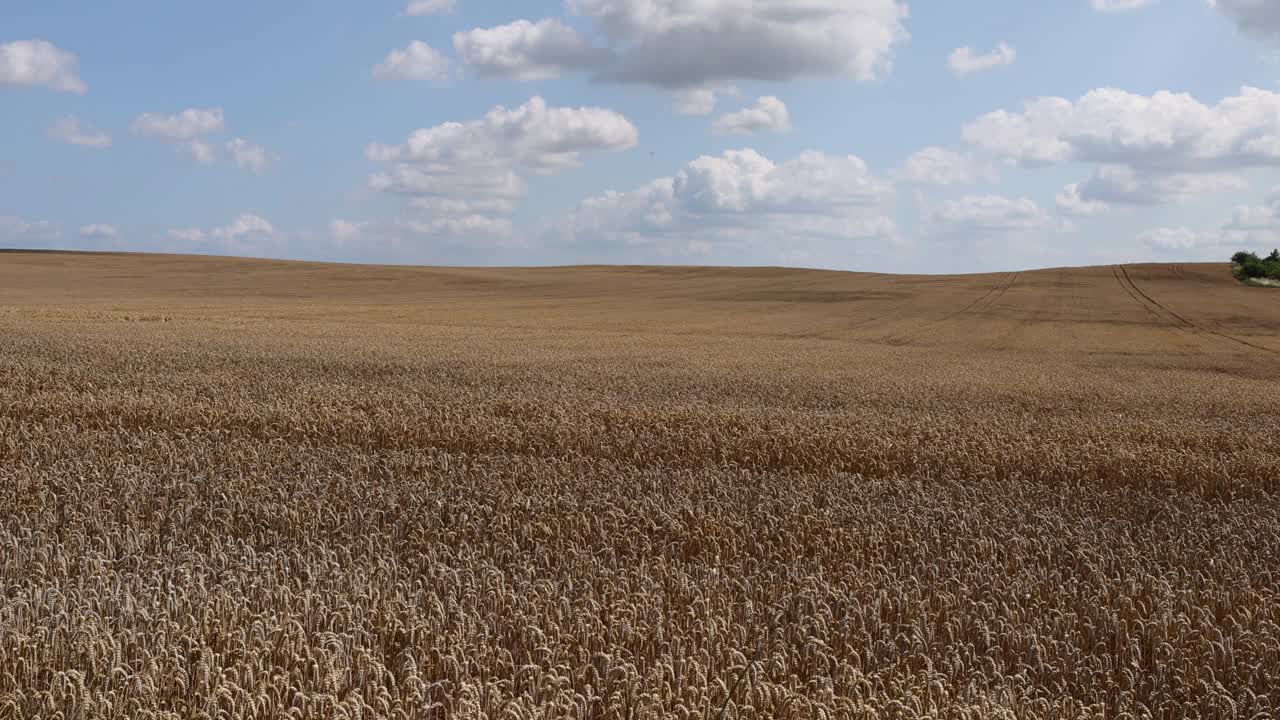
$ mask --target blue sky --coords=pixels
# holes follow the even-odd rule
[[[900,0],[577,0],[504,3],[463,0],[371,0],[364,2],[101,3],[4,0],[0,10],[0,246],[214,253],[363,262],[508,265],[598,262],[793,265],[859,270],[957,272],[1131,261],[1220,260],[1238,247],[1270,249],[1280,238],[1280,4],[1266,0],[997,0],[979,3],[907,3]]]

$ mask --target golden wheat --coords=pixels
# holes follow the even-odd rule
[[[0,266],[0,718],[744,718],[1270,718],[1280,704],[1280,349],[1280,314],[1216,266],[1085,269],[970,278],[898,278],[772,270],[598,269],[443,271],[127,256],[8,255]]]

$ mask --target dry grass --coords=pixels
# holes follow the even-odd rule
[[[682,718],[1268,718],[1280,703],[1280,355],[1280,304],[1236,282],[1225,265],[1139,266],[934,278],[771,270],[655,269],[426,270],[171,257],[3,254],[0,258],[0,718]]]

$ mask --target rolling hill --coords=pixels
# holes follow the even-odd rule
[[[0,717],[731,718],[937,718],[1270,717],[1280,696],[1280,295],[1238,284],[1227,265],[1131,265],[962,276],[899,276],[761,268],[604,267],[463,269],[358,266],[176,256],[0,253]]]

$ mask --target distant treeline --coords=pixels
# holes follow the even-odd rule
[[[1262,259],[1253,252],[1242,251],[1235,253],[1232,257],[1235,272],[1238,277],[1246,278],[1280,280],[1280,250],[1273,250],[1271,254]]]

